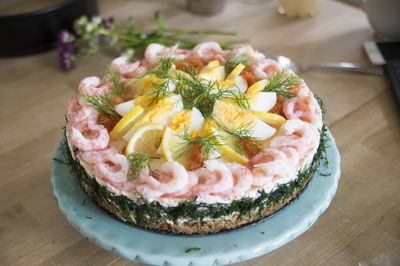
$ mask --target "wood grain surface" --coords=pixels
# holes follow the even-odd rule
[[[236,265],[356,265],[360,262],[383,264],[385,260],[400,266],[400,127],[399,110],[387,79],[383,76],[352,74],[335,71],[310,71],[303,75],[310,88],[325,101],[328,110],[326,121],[337,142],[342,158],[342,175],[337,193],[328,209],[308,231],[288,244],[268,254]],[[71,227],[59,210],[53,197],[50,176],[53,154],[61,138],[67,101],[76,93],[79,81],[86,76],[102,74],[114,55],[100,53],[80,63],[76,69],[66,72],[60,71],[57,50],[21,57],[0,59],[0,172],[0,265],[143,265],[125,259],[102,249],[87,240]],[[212,17],[195,16],[185,11],[185,1],[99,1],[101,15],[125,19],[132,16],[140,26],[154,27],[153,14],[157,9],[168,16],[167,25],[189,29],[215,29],[237,31],[241,39],[249,39],[254,47],[287,56],[300,63],[309,64],[320,62],[345,61],[368,65],[368,60],[362,49],[363,42],[375,38],[366,17],[360,10],[338,2],[325,0],[318,16],[305,19],[291,19],[277,13],[275,1],[260,1],[256,4],[252,1],[229,1],[223,13]]]

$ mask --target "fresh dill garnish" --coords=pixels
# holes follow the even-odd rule
[[[171,95],[172,94],[171,89],[173,82],[174,84],[174,80],[170,78],[166,78],[168,79],[161,81],[160,83],[156,82],[153,82],[153,80],[151,80],[151,84],[152,86],[155,90],[149,94],[147,95],[152,96],[151,100],[148,105],[149,106],[156,104],[161,100]]]
[[[149,167],[150,172],[153,172],[149,166],[149,162],[151,158],[158,159],[157,157],[152,157],[146,154],[135,152],[131,152],[127,157],[130,171],[127,177],[128,181],[132,181],[136,179],[137,178],[139,173],[147,167]]]
[[[246,68],[249,64],[248,57],[244,55],[240,55],[234,52],[228,55],[225,64],[225,72],[227,75],[232,72],[232,71],[237,65],[242,64],[246,66]]]
[[[147,71],[146,72],[144,75],[150,75],[152,74],[159,78],[168,78],[170,75],[170,71],[175,61],[175,59],[173,58],[161,58],[159,63],[153,68]]]
[[[111,81],[110,88],[113,94],[113,95],[121,97],[125,89],[125,84],[121,82],[121,72],[120,74],[119,70],[114,70],[111,66],[107,66],[107,72],[106,74],[110,81]]]
[[[150,103],[147,105],[150,106],[156,104],[161,100],[171,95],[171,89],[172,85],[171,84],[175,82],[171,77],[171,75],[174,71],[172,67],[175,60],[174,58],[161,58],[159,63],[153,68],[147,71],[143,74],[136,77],[135,80],[141,79],[147,76],[150,78],[151,85],[155,90],[147,95],[152,96]]]
[[[200,111],[205,118],[213,116],[212,115],[215,102],[223,98],[228,98],[232,99],[234,103],[245,110],[249,110],[250,106],[246,96],[238,90],[228,89],[221,87],[217,80],[209,80],[200,78],[196,75],[189,77],[181,73],[177,73],[178,81],[176,84],[176,93],[181,94],[184,109],[191,110],[194,106]]]
[[[302,81],[302,77],[297,75],[291,75],[286,68],[281,71],[273,73],[270,77],[269,77],[267,85],[264,87],[263,91],[268,92],[275,92],[281,96],[286,98],[290,98],[294,97],[294,94],[288,91],[301,84]]]
[[[193,145],[197,145],[200,149],[200,160],[203,161],[207,160],[211,155],[217,151],[217,146],[220,144],[216,136],[211,132],[204,135],[194,137],[189,133],[186,130],[182,135],[178,135],[182,141],[178,148],[177,152],[178,156],[173,159],[178,159],[190,153],[192,150]]]
[[[116,112],[115,108],[115,104],[116,98],[122,99],[122,94],[125,88],[125,87],[120,81],[120,71],[115,71],[112,67],[108,67],[107,76],[110,82],[108,85],[110,90],[101,94],[96,95],[92,96],[88,94],[81,94],[80,97],[83,101],[87,103],[99,112],[105,116],[98,122],[103,123],[107,122],[111,120],[120,120],[121,116]]]
[[[248,99],[244,93],[242,93],[237,87],[237,90],[229,90],[228,95],[229,93],[232,95],[232,99],[235,104],[239,107],[247,111],[250,111],[250,105],[248,101]]]
[[[251,127],[252,123],[243,124],[233,129],[228,128],[226,125],[219,121],[216,121],[217,126],[222,130],[228,134],[229,138],[231,138],[226,141],[231,141],[236,152],[242,155],[250,155],[258,153],[262,150],[262,144],[258,138],[250,136],[252,132]]]
[[[189,248],[185,250],[185,253],[188,253],[196,251],[202,251],[202,248],[196,247],[192,248]]]

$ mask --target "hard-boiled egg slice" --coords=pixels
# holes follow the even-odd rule
[[[273,136],[276,131],[276,129],[272,127],[260,120],[260,119],[257,118],[253,121],[255,121],[253,125],[250,129],[251,132],[250,133],[251,136],[260,140],[265,140]]]
[[[200,131],[202,127],[204,122],[204,118],[201,113],[197,108],[193,107],[193,109],[191,110],[186,110],[178,112],[172,119],[172,121],[170,127],[171,129],[178,133],[180,133],[186,130],[190,133],[194,130],[198,133]]]
[[[251,109],[252,110],[263,112],[267,112],[275,106],[277,99],[276,93],[274,92],[259,92],[255,93],[246,93],[245,96],[246,96]]]
[[[214,106],[213,114],[216,119],[217,123],[223,123],[228,129],[234,130],[244,126],[249,130],[250,136],[257,138],[261,140],[264,140],[270,137],[275,133],[276,129],[263,122],[258,118],[254,115],[238,108],[235,105],[225,101],[217,101]]]
[[[231,90],[236,94],[240,93],[239,92],[243,93],[246,92],[248,85],[247,81],[243,78],[240,76],[236,76],[234,82],[230,81],[223,81],[219,82],[220,86],[226,89],[230,89]]]
[[[127,114],[128,114],[130,110],[132,110],[135,106],[134,102],[131,100],[124,102],[119,104],[115,106],[115,111],[120,115],[123,117]]]
[[[122,137],[128,141],[136,131],[139,127],[148,124],[155,124],[167,126],[171,123],[173,117],[179,112],[183,110],[182,100],[180,95],[172,95],[163,99],[162,99],[155,105],[150,107],[148,111],[140,118],[138,120],[134,126]]]

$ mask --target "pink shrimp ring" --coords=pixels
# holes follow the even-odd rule
[[[196,45],[193,49],[192,54],[192,55],[197,58],[201,59],[207,63],[213,60],[217,60],[223,63],[226,61],[227,54],[228,53],[223,51],[219,44],[215,42],[207,42]]]
[[[207,161],[203,167],[194,171],[199,177],[199,183],[193,189],[195,194],[203,194],[218,193],[227,191],[233,188],[233,178],[232,174],[229,170],[224,163],[216,161]]]
[[[283,111],[287,119],[299,119],[308,123],[310,123],[320,128],[321,120],[321,112],[319,107],[317,103],[313,101],[313,97],[309,95],[304,97],[295,97],[283,103]]]
[[[262,59],[251,65],[251,68],[253,73],[257,79],[258,80],[269,78],[273,73],[277,72],[282,71],[282,68],[277,61],[270,59],[266,58],[268,59]]]
[[[229,191],[221,193],[218,193],[218,195],[227,197],[232,196],[235,198],[238,198],[242,196],[251,188],[253,181],[253,176],[250,170],[246,167],[240,164],[236,163],[226,163],[227,168],[230,170],[233,176],[234,181],[233,188]]]
[[[115,71],[119,71],[121,75],[121,81],[124,82],[144,73],[145,73],[146,69],[146,67],[141,65],[140,61],[133,62],[135,63],[130,63],[129,64],[128,59],[125,55],[120,57],[116,58],[111,62],[111,66]]]
[[[66,116],[68,122],[72,122],[75,118],[76,117],[76,113],[80,111],[82,108],[81,104],[80,104],[78,96],[74,96],[69,102],[67,107]]]
[[[116,153],[107,153],[104,158],[103,162],[98,162],[94,164],[95,174],[103,179],[108,180],[112,182],[127,182],[127,174],[129,169],[129,165],[127,159],[124,155]]]
[[[101,95],[110,90],[110,89],[106,84],[102,84],[101,79],[97,77],[93,76],[84,79],[80,82],[79,86],[79,90],[82,95],[87,95],[92,96]]]
[[[317,127],[310,124],[301,120],[296,119],[294,120],[287,120],[285,124],[282,125],[278,132],[277,136],[272,139],[270,143],[271,148],[281,149],[287,147],[294,148],[298,152],[300,161],[304,158],[307,154],[318,146],[319,140],[319,133]]]
[[[188,171],[188,182],[186,186],[181,190],[177,192],[173,193],[168,193],[163,195],[162,197],[169,198],[169,197],[174,198],[189,198],[194,196],[193,188],[197,183],[198,185],[198,177],[194,172]]]
[[[107,130],[103,126],[92,123],[85,122],[87,123],[82,123],[76,126],[78,127],[71,126],[68,131],[70,132],[69,136],[72,143],[77,148],[82,151],[92,151],[101,150],[107,147],[109,140],[109,135]]]

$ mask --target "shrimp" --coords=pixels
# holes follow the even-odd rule
[[[192,171],[188,171],[188,182],[186,186],[181,190],[177,192],[173,193],[168,193],[163,195],[163,197],[182,198],[188,198],[194,196],[193,187],[198,184],[198,180],[199,180],[198,176],[193,172]]]
[[[269,78],[273,73],[278,72],[282,70],[282,68],[277,61],[270,59],[266,58],[268,59],[263,59],[256,62],[251,65],[251,70],[252,68],[253,73],[257,79],[258,80]]]
[[[233,188],[233,178],[232,174],[224,163],[213,160],[205,162],[204,167],[194,171],[199,177],[199,183],[193,189],[196,194],[203,194],[218,193],[227,191]]]
[[[253,185],[257,187],[261,187],[267,184],[276,178],[284,177],[290,175],[293,170],[295,166],[290,164],[287,155],[283,152],[277,149],[266,149],[252,158],[250,162],[254,168],[253,168],[252,172],[254,176]]]
[[[225,196],[229,196],[231,195],[237,198],[238,197],[242,196],[243,194],[249,190],[252,185],[253,181],[253,176],[250,170],[246,167],[240,164],[236,163],[226,163],[227,168],[230,170],[233,176],[234,182],[233,187],[230,191],[222,193],[219,195]]]
[[[102,84],[101,79],[97,77],[93,76],[82,79],[79,85],[79,90],[82,95],[86,95],[93,96],[101,95],[110,90],[110,89],[106,84]]]
[[[301,84],[287,91],[291,93],[298,97],[302,97],[309,96],[310,95],[310,91],[307,85],[303,82]]]
[[[78,128],[80,128],[80,125],[84,125],[86,121],[88,123],[96,124],[99,116],[100,116],[100,113],[88,106],[83,106],[79,111],[70,117],[71,118],[72,118],[70,122],[73,125]]]
[[[121,191],[131,191],[135,189],[137,185],[136,185],[134,181],[120,182],[116,182],[108,181],[109,184],[114,187]]]
[[[146,69],[146,67],[145,66],[141,66],[141,62],[139,61],[133,63],[129,63],[128,61],[128,57],[126,56],[123,56],[116,58],[111,62],[111,66],[115,71],[119,71],[121,75],[121,81],[124,82],[144,73],[145,73]]]
[[[158,180],[154,177],[149,179],[148,181],[153,188],[164,193],[173,193],[181,190],[185,187],[188,182],[188,174],[185,168],[180,164],[174,161],[170,161],[172,162],[167,162],[162,165],[160,169],[161,173]]]
[[[82,106],[80,105],[78,96],[76,96],[69,101],[66,113],[66,117],[68,122],[73,122],[71,121],[75,120],[76,113],[80,111],[82,108]]]
[[[299,159],[299,154],[296,149],[295,149],[291,147],[283,147],[279,150],[283,152],[284,152],[288,160],[288,164],[297,166],[298,165],[300,160]]]
[[[129,168],[128,160],[124,155],[116,153],[107,153],[104,158],[103,162],[96,162],[94,165],[95,174],[104,180],[108,180],[112,182],[123,182],[127,181],[127,175]]]
[[[84,123],[78,124],[78,127],[72,126],[68,129],[70,139],[73,145],[82,151],[91,151],[102,150],[108,146],[109,140],[109,135],[107,131],[103,126],[88,122]]]
[[[253,50],[253,48],[248,44],[244,44],[234,47],[236,48],[232,50],[231,54],[237,55],[237,56],[246,58],[249,62],[251,64],[255,62],[265,58],[265,55],[259,52]]]
[[[298,119],[312,124],[319,128],[322,126],[322,117],[321,110],[318,104],[314,101],[312,96],[307,96],[303,97],[295,97],[289,100],[284,102],[283,107],[283,111],[287,119]]]
[[[148,45],[145,52],[145,58],[143,62],[144,65],[154,66],[155,65],[160,61],[160,59],[164,57],[169,58],[174,58],[178,60],[185,60],[188,55],[189,55],[189,51],[188,50],[178,49],[178,45],[176,45],[170,48],[168,48],[162,45],[153,43],[149,45]]]
[[[206,42],[199,44],[194,47],[192,53],[193,57],[196,58],[202,59],[204,61],[209,62],[213,60],[217,60],[223,63],[226,61],[227,54],[228,53],[223,51],[219,44],[215,42]]]
[[[185,168],[180,164],[174,161],[163,163],[160,169],[160,175],[158,179],[147,173],[144,173],[143,179],[145,184],[138,185],[137,190],[142,196],[148,199],[157,199],[165,194],[179,192],[188,184],[189,179],[189,175]]]
[[[294,148],[298,153],[300,161],[311,151],[317,148],[319,141],[319,133],[317,127],[314,126],[301,120],[295,119],[297,120],[287,120],[280,128],[276,137],[271,140],[270,145],[271,148],[281,149],[286,147]]]
[[[86,162],[86,163],[93,164],[97,163],[102,162],[105,160],[107,155],[111,153],[118,153],[118,149],[115,145],[110,142],[107,148],[103,150],[97,151],[86,151],[81,154],[81,156],[82,160]]]

